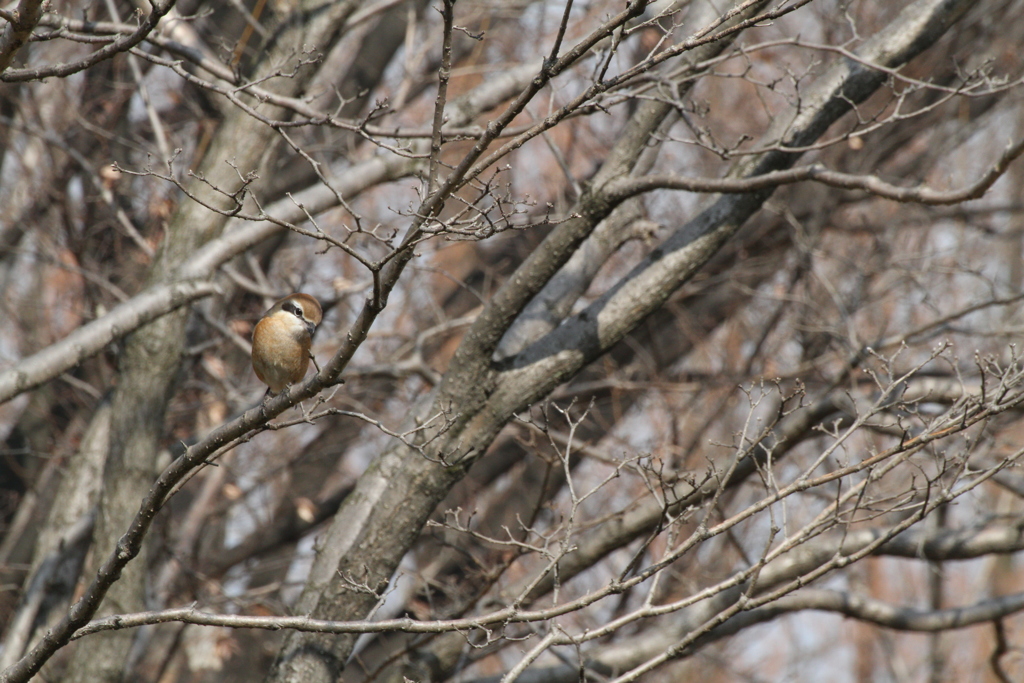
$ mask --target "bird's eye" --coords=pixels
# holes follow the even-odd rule
[[[282,309],[287,312],[291,313],[297,317],[302,318],[303,316],[303,312],[301,308],[295,303],[290,301],[286,302],[282,305]]]

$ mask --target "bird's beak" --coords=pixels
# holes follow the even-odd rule
[[[306,326],[309,336],[312,337],[316,329],[316,325],[310,321],[305,321]]]

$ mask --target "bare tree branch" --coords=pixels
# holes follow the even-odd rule
[[[74,63],[35,68],[15,69],[7,69],[0,73],[0,81],[9,82],[20,82],[38,80],[51,77],[65,77],[80,72],[116,55],[127,51],[144,40],[156,27],[161,18],[173,8],[176,0],[167,0],[163,3],[153,0],[151,11],[132,34],[119,37],[108,45],[92,53],[87,57]]]
[[[33,30],[42,16],[42,0],[21,0],[16,10],[4,16],[8,23],[0,37],[0,72],[6,71],[10,65],[18,51],[29,39]]]

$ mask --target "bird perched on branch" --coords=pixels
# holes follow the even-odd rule
[[[278,394],[289,385],[299,382],[304,378],[309,364],[312,335],[322,319],[322,308],[314,297],[304,293],[294,293],[276,302],[264,315],[254,329],[252,343],[252,364],[258,378],[268,386],[270,394]]]

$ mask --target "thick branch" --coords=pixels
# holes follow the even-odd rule
[[[42,16],[41,8],[42,0],[21,0],[17,9],[8,17],[9,22],[0,36],[0,72],[5,71],[10,65],[18,51],[29,39],[34,28]]]
[[[92,53],[82,60],[69,64],[59,64],[47,67],[8,70],[0,74],[0,81],[17,82],[39,80],[50,77],[65,77],[86,69],[119,53],[127,51],[141,42],[155,29],[161,18],[169,12],[174,5],[175,0],[171,0],[161,3],[154,1],[152,11],[132,34],[118,37],[108,45]]]
[[[87,358],[100,352],[105,346],[147,323],[195,300],[220,291],[218,285],[206,280],[194,279],[151,287],[97,319],[77,329],[66,337],[18,363],[16,367],[0,373],[0,403],[35,387],[72,368]]]
[[[481,455],[511,416],[545,395],[620,340],[706,262],[762,204],[771,190],[725,197],[694,222],[684,227],[606,296],[515,358],[493,388],[489,378],[491,354],[507,324],[528,300],[512,291],[497,297],[467,333],[439,390],[439,404],[457,415],[452,427],[429,443],[430,461],[421,454],[396,447],[380,455],[363,476],[318,546],[315,563],[296,609],[320,618],[350,618],[373,606],[374,596],[352,591],[345,577],[359,576],[373,585],[385,584],[426,517],[472,461]],[[806,95],[793,119],[779,122],[785,134],[773,130],[768,138],[799,147],[816,138],[856,103],[865,100],[888,76],[855,63],[842,62],[824,74]],[[865,59],[888,66],[900,65],[936,40],[968,8],[968,0],[918,0],[861,48]],[[350,650],[351,640],[298,635],[289,639],[272,680],[328,680],[336,678]],[[615,207],[597,186],[582,202],[588,214],[564,223],[591,222],[552,249],[539,281],[531,281],[521,269],[509,284],[533,294],[562,265],[593,225]],[[761,155],[739,168],[739,176],[754,176],[791,167],[799,155],[776,151]],[[434,196],[445,195],[458,181],[494,136],[487,136],[479,142]],[[438,207],[429,200],[420,207],[425,221]],[[523,266],[535,263],[550,245],[546,241]],[[532,94],[529,89],[505,113],[512,111]]]

